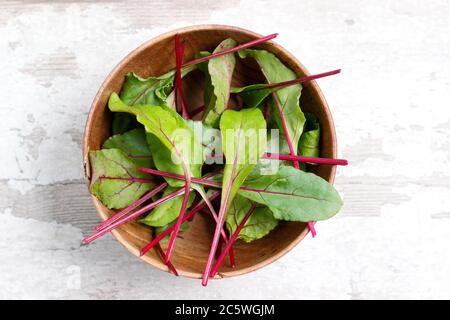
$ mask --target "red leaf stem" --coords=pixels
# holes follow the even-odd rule
[[[245,225],[248,220],[255,209],[256,205],[253,203],[251,207],[233,234],[228,242],[222,250],[222,251],[215,265],[211,271],[210,274],[211,277],[215,276],[216,273],[222,262],[227,254],[231,249],[239,234],[242,229]]]
[[[119,226],[135,218],[152,209],[162,203],[174,198],[179,195],[185,191],[184,187],[177,190],[155,201],[148,205],[143,207],[120,220],[114,222],[90,236],[83,239],[81,243],[87,244],[91,242]]]
[[[130,212],[138,207],[162,190],[167,187],[167,183],[162,183],[157,187],[150,191],[138,200],[129,206],[121,210],[94,228],[97,232],[98,231],[102,229],[126,215]]]
[[[218,52],[196,59],[187,62],[183,64],[183,67],[200,63],[204,61],[231,53],[250,47],[254,46],[261,43],[268,41],[278,36],[278,34],[277,33],[262,37],[246,43],[239,45],[235,47]]]
[[[173,225],[158,235],[141,250],[140,255],[141,256],[142,256],[158,243],[165,237],[171,233],[174,229],[174,225]],[[207,203],[202,200],[198,205],[191,209],[189,213],[188,213],[183,217],[182,222],[186,221],[192,217],[197,213],[207,206],[206,204]],[[212,201],[219,196],[221,192],[219,191],[215,191],[209,198],[210,201]]]

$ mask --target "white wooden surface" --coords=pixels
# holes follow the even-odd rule
[[[450,3],[446,1],[247,1],[230,0],[222,1],[179,0],[175,1],[0,1],[0,120],[0,298],[86,298],[90,299],[241,298],[331,298],[354,299],[377,298],[450,298],[450,36]],[[124,55],[144,41],[174,28],[200,23],[217,23],[241,26],[264,34],[279,32],[278,42],[290,50],[314,73],[342,67],[342,75],[319,81],[332,109],[338,135],[339,155],[348,159],[352,165],[338,170],[336,185],[344,197],[345,207],[337,218],[317,224],[318,238],[307,239],[281,260],[255,273],[237,278],[212,282],[204,289],[198,281],[174,277],[154,269],[133,257],[109,235],[87,247],[80,247],[80,240],[98,220],[82,178],[81,142],[85,122],[91,101],[105,76]]]

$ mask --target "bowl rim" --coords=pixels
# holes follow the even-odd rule
[[[164,33],[153,38],[143,43],[129,53],[115,66],[102,83],[93,100],[90,107],[85,126],[84,135],[83,154],[84,176],[89,192],[95,208],[98,214],[103,221],[107,219],[108,215],[103,210],[101,203],[89,190],[90,178],[90,169],[88,156],[89,152],[89,135],[93,122],[94,108],[98,103],[108,83],[117,76],[122,65],[132,59],[144,49],[157,43],[162,40],[175,36],[178,33],[184,33],[199,30],[215,30],[239,32],[250,37],[262,37],[261,34],[239,27],[229,25],[215,24],[201,24],[199,25],[193,25],[175,29]],[[290,244],[274,255],[258,263],[245,268],[218,273],[214,279],[232,277],[249,273],[257,270],[274,262],[282,257],[289,252],[303,240],[309,232],[307,226]],[[123,246],[136,257],[157,268],[164,271],[169,272],[167,266],[161,261],[153,258],[147,255],[140,257],[140,250],[129,242],[118,230],[112,230],[111,232],[114,238]],[[331,148],[333,158],[337,157],[337,142],[334,122],[327,102],[320,88],[314,79],[307,84],[312,87],[321,103],[325,114],[330,124]],[[282,52],[287,57],[306,75],[310,75],[310,73],[298,59],[286,49],[282,46],[270,40],[271,46]],[[202,274],[181,269],[177,269],[179,275],[196,279],[201,278]],[[328,182],[333,185],[336,173],[336,166],[332,166]]]

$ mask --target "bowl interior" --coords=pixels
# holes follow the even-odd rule
[[[173,35],[180,34],[185,43],[185,61],[191,60],[199,51],[212,50],[225,38],[231,37],[239,43],[247,42],[261,36],[255,33],[235,27],[209,25],[184,28],[160,36],[140,46],[119,63],[104,82],[93,102],[86,126],[84,152],[86,178],[90,180],[90,167],[87,156],[89,151],[100,149],[102,144],[110,135],[111,114],[106,105],[111,92],[120,92],[126,73],[134,72],[143,77],[162,74],[175,67],[175,55]],[[249,244],[237,240],[234,247],[236,258],[236,266],[233,270],[224,262],[217,277],[234,276],[252,271],[274,261],[294,247],[307,233],[307,227],[305,223],[283,222],[267,236]],[[191,223],[190,230],[182,235],[177,241],[171,260],[181,275],[197,278],[201,277],[209,251],[212,238],[214,225],[208,216],[198,214]],[[301,110],[314,113],[318,117],[321,127],[321,157],[336,157],[336,143],[333,122],[325,100],[314,81],[304,86],[300,101]],[[135,255],[139,256],[139,251],[151,238],[150,228],[135,222],[129,222],[112,232],[120,242]],[[193,72],[185,78],[184,85],[188,108],[193,109],[203,104],[203,75],[199,72]],[[264,81],[261,73],[255,64],[249,59],[243,62],[237,59],[233,85],[237,86]],[[288,52],[280,46],[273,43],[265,43],[255,47],[271,51],[300,77],[308,74],[307,70]],[[333,182],[335,171],[333,166],[315,166],[312,171],[328,181]],[[168,270],[154,251],[152,249],[141,259],[163,270]],[[94,204],[103,221],[113,213],[93,197]]]

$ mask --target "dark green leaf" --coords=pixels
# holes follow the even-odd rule
[[[154,187],[154,183],[143,183],[135,180],[149,177],[147,175],[137,171],[138,165],[122,151],[118,149],[103,149],[105,150],[89,151],[90,164],[92,169],[90,190],[106,207],[113,209],[121,209],[135,202],[145,193]]]
[[[306,122],[304,131],[300,139],[299,146],[299,150],[300,154],[304,156],[315,157],[319,157],[320,153],[320,125],[318,120],[316,116],[310,113],[305,113],[306,118]]]
[[[282,166],[276,174],[272,175],[253,175],[248,177],[242,186],[253,190],[239,190],[239,195],[243,196],[251,200],[269,207],[273,213],[275,218],[282,220],[295,221],[304,221],[302,222],[325,220],[330,218],[336,214],[342,206],[342,201],[338,193],[333,186],[319,176],[309,173],[287,166]]]
[[[246,242],[250,242],[262,238],[277,226],[278,222],[274,217],[269,208],[265,207],[257,207],[250,216],[248,220],[238,235],[238,239],[242,239]],[[250,209],[252,204],[251,201],[241,196],[237,195],[230,207],[227,214],[226,221],[227,228],[231,234],[234,234],[238,226],[242,221]]]
[[[141,127],[141,126],[137,121],[134,116],[127,113],[115,112],[117,113],[113,113],[112,118],[112,134],[114,135],[118,134],[122,134],[136,128]]]
[[[159,77],[154,77],[142,78],[134,73],[127,73],[120,95],[121,100],[126,104],[130,106],[141,105],[168,105],[166,101],[173,87],[175,71],[171,71]],[[184,76],[196,68],[196,66],[190,66],[182,69],[182,78]]]
[[[120,149],[131,158],[133,159],[135,163],[141,167],[154,167],[152,159],[150,150],[148,146],[146,138],[146,134],[144,128],[138,128],[127,132],[123,134],[118,134],[111,137],[105,141],[102,148],[105,149]]]

